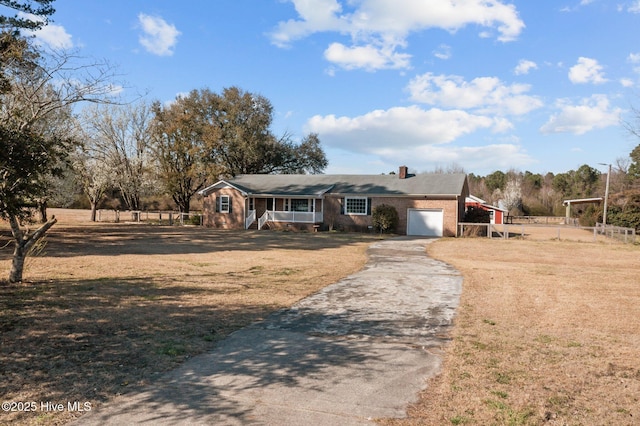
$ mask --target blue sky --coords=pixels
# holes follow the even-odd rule
[[[193,89],[209,88],[217,93],[232,85],[267,97],[275,107],[273,130],[278,136],[288,131],[297,141],[310,132],[317,132],[330,162],[326,173],[387,173],[404,164],[417,173],[455,165],[479,175],[510,169],[560,173],[587,164],[604,172],[607,168],[597,163],[615,163],[617,158],[626,157],[640,141],[629,136],[619,123],[621,118],[629,119],[631,106],[640,107],[640,0],[218,0],[214,1],[136,0],[56,0],[54,22],[37,36],[42,42],[76,50],[85,57],[109,60],[123,77],[123,95],[131,98],[143,91],[149,100],[169,101]]]

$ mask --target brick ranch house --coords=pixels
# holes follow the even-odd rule
[[[399,216],[398,234],[429,236],[458,236],[457,223],[463,219],[465,210],[465,200],[469,193],[466,174],[409,174],[406,166],[401,166],[397,175],[241,175],[234,178],[221,180],[199,192],[203,197],[203,222],[205,226],[223,229],[275,229],[368,231],[372,226],[372,211],[377,205],[385,204],[395,206]]]

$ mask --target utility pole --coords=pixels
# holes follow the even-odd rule
[[[606,182],[605,193],[604,202],[603,223],[603,224],[606,229],[607,219],[608,200],[609,188],[611,171],[612,165],[610,164],[600,163],[598,164],[604,165],[608,165],[608,170]]]

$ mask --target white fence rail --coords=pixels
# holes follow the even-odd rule
[[[458,229],[460,237],[482,237],[506,239],[515,238],[533,240],[560,240],[594,242],[598,241],[610,243],[619,241],[625,243],[633,243],[637,242],[635,230],[631,228],[624,228],[609,226],[605,228],[601,225],[594,227],[584,227],[568,225],[536,224],[514,224],[496,225],[484,223],[458,223]]]
[[[562,217],[564,216],[507,216],[505,221],[509,224],[565,224],[578,225],[577,219]]]
[[[636,242],[636,230],[633,228],[621,227],[610,225],[605,225],[600,223],[596,223],[596,229],[598,233],[610,238],[617,239],[626,243],[631,242]]]
[[[176,225],[203,225],[203,214],[200,212],[183,213],[171,211],[127,211],[99,209],[97,211],[96,220],[99,222],[123,222],[146,223]]]

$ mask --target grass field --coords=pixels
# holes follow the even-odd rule
[[[41,257],[30,259],[23,286],[0,286],[0,399],[18,401],[90,401],[94,406],[115,396],[139,388],[190,357],[212,348],[215,342],[235,330],[295,301],[359,269],[364,264],[366,246],[378,237],[359,234],[213,231],[200,228],[121,224],[90,224],[86,215],[73,216],[61,211]],[[422,425],[613,425],[640,424],[640,246],[613,243],[556,240],[553,233],[546,239],[442,239],[429,246],[430,255],[456,266],[464,275],[463,293],[450,345],[444,348],[444,369],[420,396],[420,401],[409,408],[407,420],[382,420],[383,424]],[[0,413],[0,424],[61,424],[73,417],[73,413],[40,413]],[[0,270],[8,274],[10,247],[0,250]],[[0,227],[3,247],[8,232]]]
[[[38,404],[48,401],[66,406],[68,401],[89,401],[93,406],[149,383],[161,373],[174,368],[188,358],[208,350],[228,334],[296,301],[360,269],[366,260],[366,246],[379,237],[361,234],[217,231],[198,227],[174,227],[124,224],[91,224],[85,212],[55,211],[59,221],[48,234],[47,243],[41,256],[28,259],[24,285],[0,285],[0,401],[37,402],[38,411],[29,413],[0,413],[0,424],[62,424],[75,415],[69,412],[44,412]],[[9,273],[11,245],[0,250],[0,269],[4,279]],[[8,228],[0,227],[0,247],[8,241]]]
[[[429,246],[429,254],[453,265],[464,274],[463,291],[451,343],[446,349],[442,374],[431,382],[418,403],[409,409],[409,419],[386,423],[408,425],[639,425],[640,418],[640,246],[577,242],[471,239],[443,239]]]

